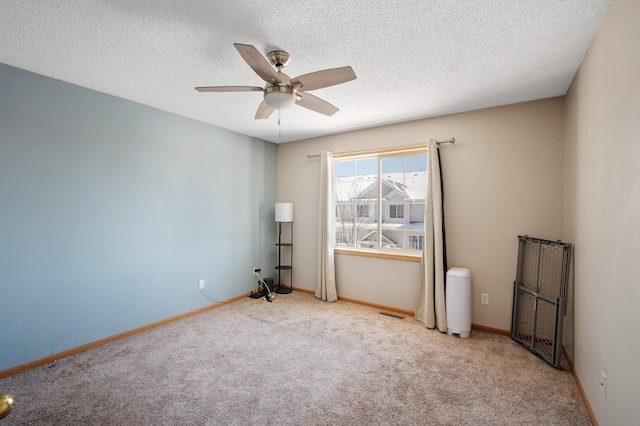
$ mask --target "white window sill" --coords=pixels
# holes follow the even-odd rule
[[[415,262],[421,262],[422,257],[422,253],[420,252],[405,250],[370,250],[350,248],[334,248],[334,254],[379,258]]]

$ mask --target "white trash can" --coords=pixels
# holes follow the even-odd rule
[[[453,267],[447,270],[446,279],[445,303],[447,327],[447,334],[465,338],[470,336],[471,326],[472,305],[471,296],[471,287],[470,270],[465,268]]]

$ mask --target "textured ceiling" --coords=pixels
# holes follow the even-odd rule
[[[367,0],[250,1],[174,0],[39,0],[0,0],[0,62],[277,143],[392,123],[562,95],[564,95],[609,5],[610,0],[414,0],[374,2]],[[194,86],[225,85],[264,86],[264,82],[251,70],[233,46],[233,42],[253,45],[265,55],[271,50],[286,50],[292,58],[285,72],[292,77],[319,70],[351,65],[358,77],[355,81],[311,92],[341,109],[330,118],[297,106],[281,112],[280,128],[276,111],[268,120],[254,120],[262,93],[197,93]]]

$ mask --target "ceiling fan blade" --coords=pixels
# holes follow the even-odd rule
[[[194,87],[199,92],[237,92],[254,91],[258,91],[262,92],[265,90],[261,87],[241,86],[215,86],[211,87]]]
[[[255,119],[267,119],[271,114],[274,110],[274,109],[269,106],[263,101],[262,101],[258,108],[257,113],[256,111]]]
[[[299,76],[291,80],[291,85],[301,90],[306,91],[319,89],[347,82],[357,78],[353,70],[350,66],[324,70]]]
[[[297,92],[297,96],[301,99],[296,99],[295,103],[303,107],[311,110],[325,115],[330,116],[336,113],[339,109],[331,104],[315,96],[308,93],[302,92]]]
[[[265,81],[273,83],[280,83],[282,82],[276,71],[267,60],[254,46],[234,43],[235,47],[251,68]]]

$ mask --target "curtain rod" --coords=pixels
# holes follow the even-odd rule
[[[376,149],[378,150],[362,151],[354,151],[350,152],[334,153],[338,155],[360,154],[375,153],[381,151],[382,149]],[[436,140],[436,145],[445,144],[455,144],[455,137],[444,140]],[[407,146],[390,148],[389,150],[399,149],[418,148],[425,147],[428,145],[410,145],[412,146]],[[319,158],[322,156],[319,154],[312,155],[308,154],[305,156],[309,159]]]

